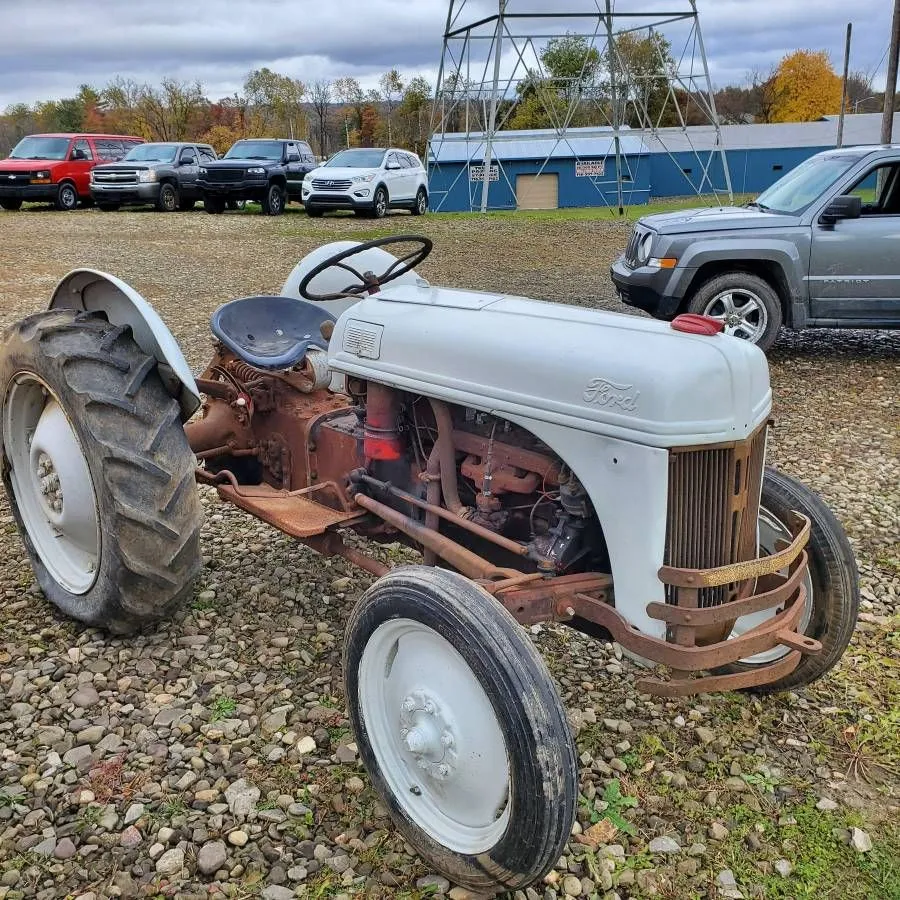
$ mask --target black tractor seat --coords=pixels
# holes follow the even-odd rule
[[[327,349],[327,343],[320,330],[322,323],[337,320],[319,304],[301,299],[284,296],[254,296],[234,300],[219,307],[211,317],[211,331],[229,349],[250,365],[260,369],[283,370],[292,368],[302,360],[310,347]]]

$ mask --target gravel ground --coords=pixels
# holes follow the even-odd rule
[[[193,601],[176,620],[136,639],[114,640],[59,618],[36,589],[6,502],[0,498],[0,589],[5,601],[0,611],[0,898],[143,896],[321,897],[470,895],[429,872],[392,830],[358,762],[344,709],[340,667],[342,623],[368,579],[341,561],[324,560],[204,491],[204,569]],[[634,691],[635,670],[617,648],[559,628],[542,629],[534,636],[560,685],[578,740],[582,797],[575,836],[547,881],[516,897],[900,897],[898,698],[900,551],[899,334],[811,332],[784,336],[771,357],[776,400],[772,461],[818,489],[844,522],[860,560],[864,610],[848,655],[830,676],[807,690],[760,700],[736,693],[669,703]],[[0,325],[41,308],[58,280],[75,265],[105,269],[132,283],[156,306],[197,368],[209,353],[208,316],[219,303],[238,296],[276,291],[305,251],[329,239],[418,230],[434,238],[437,249],[422,271],[434,281],[618,309],[605,272],[628,230],[612,222],[548,222],[523,218],[395,217],[378,225],[345,218],[312,221],[297,212],[275,220],[250,215],[57,213],[35,210],[0,216]]]

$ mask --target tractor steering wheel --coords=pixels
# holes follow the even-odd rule
[[[431,252],[433,245],[429,238],[417,235],[395,235],[361,243],[356,246],[332,255],[317,265],[304,276],[298,287],[301,297],[312,301],[321,302],[345,298],[367,292],[375,293],[384,285],[418,266]],[[362,273],[343,261],[368,249],[381,247],[396,243],[414,243],[421,246],[396,260],[379,276],[369,271]],[[307,289],[310,283],[317,275],[332,267],[341,268],[353,275],[359,282],[348,287],[341,292],[324,294],[314,294]]]

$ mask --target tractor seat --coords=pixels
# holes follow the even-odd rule
[[[254,296],[231,301],[221,306],[211,316],[211,331],[229,349],[250,365],[262,369],[283,370],[292,368],[302,360],[310,347],[327,349],[327,341],[322,337],[320,326],[325,322],[335,322],[336,318],[316,303],[286,296]]]

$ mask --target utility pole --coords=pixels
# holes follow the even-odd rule
[[[852,28],[852,23],[848,22],[846,30],[846,39],[842,83],[842,91],[836,143],[836,147],[842,147],[844,124],[845,111],[847,102],[847,86],[851,40]]]
[[[898,72],[898,57],[900,57],[900,0],[894,0],[894,6],[890,48],[888,54],[888,65],[884,99],[884,108],[881,133],[881,142],[887,144],[891,142],[893,126],[894,105]]]

